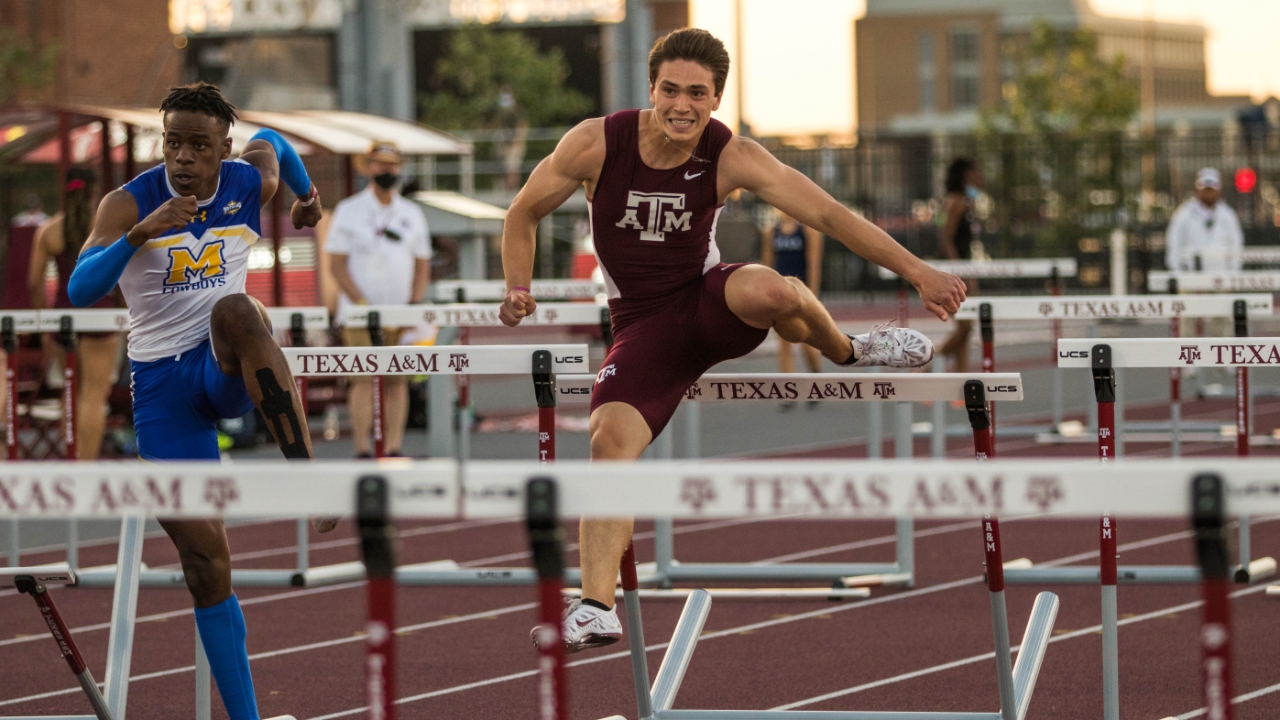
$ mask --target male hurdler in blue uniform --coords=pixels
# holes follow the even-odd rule
[[[153,461],[218,459],[216,419],[241,416],[257,406],[287,459],[311,459],[312,451],[306,420],[286,360],[272,336],[264,307],[244,292],[249,249],[260,238],[259,214],[283,181],[298,197],[290,212],[295,227],[314,227],[321,217],[321,203],[297,153],[277,132],[263,129],[246,145],[238,160],[229,160],[233,146],[227,133],[237,114],[214,85],[198,83],[173,89],[161,105],[164,121],[164,163],[105,196],[67,288],[72,302],[81,307],[97,301],[119,283],[129,307],[131,326],[129,339],[135,424],[140,457]],[[177,548],[188,588],[193,596],[197,627],[230,720],[255,720],[259,717],[246,648],[244,619],[231,585],[229,548],[222,521],[161,521]],[[314,520],[321,533],[333,529],[336,519]]]

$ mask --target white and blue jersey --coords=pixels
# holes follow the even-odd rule
[[[260,237],[261,174],[255,167],[242,161],[222,161],[218,186],[212,198],[199,202],[196,217],[184,228],[172,230],[140,246],[126,267],[119,283],[130,312],[128,355],[134,361],[151,361],[184,353],[209,337],[209,320],[214,303],[226,296],[244,292],[250,250]],[[139,222],[172,197],[178,197],[162,165],[143,173],[123,187],[137,200]]]
[[[147,242],[132,256],[119,282],[130,312],[129,356],[131,360],[134,421],[140,457],[148,460],[219,459],[216,428],[218,418],[242,417],[254,407],[242,379],[221,372],[210,343],[210,321],[214,304],[221,298],[244,291],[250,247],[260,238],[261,175],[257,169],[243,161],[223,161],[214,197],[198,203],[198,211],[192,223]],[[137,200],[139,221],[178,193],[172,188],[163,165],[143,173],[124,186]]]

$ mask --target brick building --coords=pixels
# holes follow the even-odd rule
[[[855,23],[858,124],[863,132],[919,133],[939,131],[962,132],[972,128],[981,110],[996,107],[1015,72],[1015,57],[1035,21],[1043,20],[1062,30],[1087,29],[1097,33],[1099,54],[1108,59],[1123,53],[1130,76],[1140,78],[1146,41],[1153,42],[1155,107],[1157,124],[1219,125],[1249,99],[1212,97],[1207,90],[1203,25],[1144,21],[1101,16],[1091,10],[1086,0],[867,0],[866,16]]]
[[[165,0],[0,0],[0,25],[10,30],[15,38],[27,41],[38,49],[56,44],[57,54],[50,87],[41,90],[24,92],[19,99],[28,104],[40,102],[77,103],[123,106],[155,106],[181,75],[181,53],[169,28],[169,2]]]

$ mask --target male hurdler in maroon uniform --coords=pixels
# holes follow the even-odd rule
[[[597,377],[590,406],[591,459],[635,460],[667,424],[687,388],[715,363],[747,354],[764,340],[771,327],[789,342],[810,344],[839,365],[917,367],[932,359],[932,343],[915,331],[885,325],[853,338],[842,333],[815,295],[802,283],[757,264],[722,265],[714,239],[716,219],[728,194],[745,188],[788,215],[835,238],[861,256],[906,278],[916,287],[927,309],[945,321],[966,297],[962,280],[930,268],[869,222],[846,209],[799,172],[784,165],[755,142],[737,136],[709,115],[719,107],[730,59],[722,43],[704,30],[683,28],[656,41],[649,58],[652,110],[633,110],[583,122],[565,135],[552,155],[539,164],[511,206],[504,227],[502,251],[507,290],[501,312],[503,322],[513,327],[536,307],[529,291],[538,223],[583,185],[590,203],[593,238],[609,294],[615,342]],[[580,532],[583,600],[566,609],[563,638],[570,652],[616,642],[622,633],[613,605],[618,564],[630,540],[634,522],[627,520],[582,520]]]

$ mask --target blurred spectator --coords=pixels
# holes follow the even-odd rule
[[[93,227],[98,199],[97,175],[91,170],[71,167],[66,174],[66,209],[39,226],[33,244],[29,264],[27,286],[32,308],[47,308],[46,267],[51,258],[56,269],[57,281],[52,308],[73,308],[67,292],[67,284],[84,244]],[[77,458],[94,460],[98,457],[104,430],[108,398],[112,387],[118,378],[120,333],[108,332],[77,333],[78,382],[75,413],[77,436]],[[44,335],[42,342],[46,361],[57,367],[65,367],[64,347],[51,335]],[[100,308],[121,307],[114,292],[91,307]],[[61,379],[62,372],[48,374]]]
[[[938,247],[944,258],[951,260],[972,260],[972,244],[981,231],[975,212],[975,203],[985,183],[982,173],[974,160],[967,157],[956,157],[948,167],[944,182],[945,194],[943,204],[944,223],[940,231]],[[967,373],[969,340],[973,322],[966,320],[956,320],[954,330],[936,350],[940,356],[951,358],[955,372]],[[968,295],[975,295],[978,288],[975,280],[969,278],[966,282]]]
[[[361,160],[359,170],[372,182],[362,191],[338,203],[333,213],[326,249],[339,290],[338,318],[353,304],[377,304],[398,305],[423,302],[430,278],[431,241],[422,208],[396,191],[401,180],[402,156],[396,144],[378,140]],[[386,456],[400,456],[408,409],[407,376],[389,376],[384,379],[383,421]],[[349,379],[349,407],[356,457],[371,457],[372,407],[372,380],[368,377],[353,377]],[[344,342],[349,346],[369,346],[372,340],[366,328],[343,328]],[[384,345],[397,345],[403,328],[383,328]]]
[[[1176,272],[1239,272],[1242,266],[1243,233],[1235,212],[1220,199],[1221,176],[1215,168],[1203,168],[1197,174],[1195,184],[1196,196],[1184,202],[1175,212],[1170,221],[1166,238],[1166,263],[1168,270]]]
[[[818,230],[802,226],[797,220],[780,212],[777,224],[764,230],[761,245],[761,263],[772,268],[785,277],[795,277],[807,286],[816,296],[820,288],[824,237]],[[779,371],[783,373],[795,372],[792,344],[778,336],[778,355]],[[806,360],[810,372],[821,372],[821,357],[819,351],[812,346],[801,344],[800,349]],[[782,407],[785,411],[793,407],[795,403],[784,403]]]

